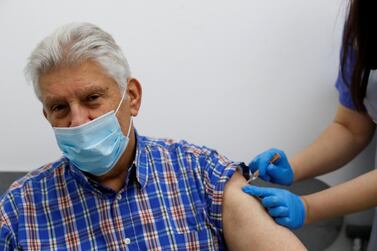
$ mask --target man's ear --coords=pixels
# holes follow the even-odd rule
[[[130,112],[133,117],[137,116],[141,105],[142,93],[142,89],[140,84],[138,80],[134,78],[132,78],[128,80],[128,85],[127,94],[128,102],[130,106]]]

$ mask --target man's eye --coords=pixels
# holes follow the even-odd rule
[[[87,101],[92,102],[97,100],[100,96],[99,94],[92,94],[94,95],[90,95],[87,97]]]
[[[51,112],[58,112],[63,111],[66,107],[66,105],[60,104],[52,106],[51,110],[53,111]]]

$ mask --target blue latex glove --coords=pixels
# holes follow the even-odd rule
[[[291,185],[294,179],[294,174],[292,169],[284,152],[278,149],[273,148],[258,155],[250,162],[248,166],[250,171],[254,172],[259,169],[259,177],[264,180],[273,183],[284,185]],[[281,158],[271,163],[269,162],[275,154],[279,154]]]
[[[304,224],[305,218],[306,213],[304,204],[300,197],[286,190],[282,189],[271,188],[261,187],[246,185],[241,189],[246,193],[250,195],[258,197],[263,205],[266,209],[271,217],[279,224],[291,229],[295,229],[299,228]]]

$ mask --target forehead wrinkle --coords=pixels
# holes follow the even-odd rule
[[[97,91],[104,92],[108,91],[112,85],[119,87],[115,80],[104,73],[102,69],[92,62],[90,61],[82,64],[77,67],[70,66],[58,68],[41,76],[40,81],[40,87],[42,94],[44,100],[49,99],[74,99],[75,97]]]
[[[106,92],[109,88],[110,87],[99,85],[90,85],[88,86],[83,86],[79,88],[79,87],[74,90],[75,94],[76,92],[78,96],[81,96],[89,94],[95,92]]]

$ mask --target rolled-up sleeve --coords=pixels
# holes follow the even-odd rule
[[[340,63],[340,65],[336,82],[335,86],[338,91],[339,95],[339,100],[340,104],[350,109],[355,110],[356,110],[356,108],[352,100],[352,94],[351,96],[350,86],[352,78],[353,69],[355,64],[355,57],[353,49],[349,49],[348,56],[346,62],[344,66],[344,70],[341,65]],[[342,53],[340,57],[342,60]],[[351,45],[350,48],[352,48]]]
[[[222,232],[223,228],[222,217],[222,208],[224,191],[226,183],[228,182],[233,175],[240,168],[240,163],[230,161],[225,157],[219,154],[214,150],[210,150],[210,152],[205,158],[204,171],[203,169],[204,177],[204,184],[205,192],[208,208],[208,213],[210,221],[214,225],[216,229]]]
[[[14,235],[11,231],[9,227],[1,221],[0,234],[0,251],[16,250],[16,244],[15,240]]]
[[[4,195],[0,201],[0,251],[17,250],[17,243],[15,233],[11,224],[11,219],[16,219],[17,209],[12,200],[11,201],[12,196],[9,196],[9,194],[5,195]],[[15,221],[14,224],[16,224]]]

